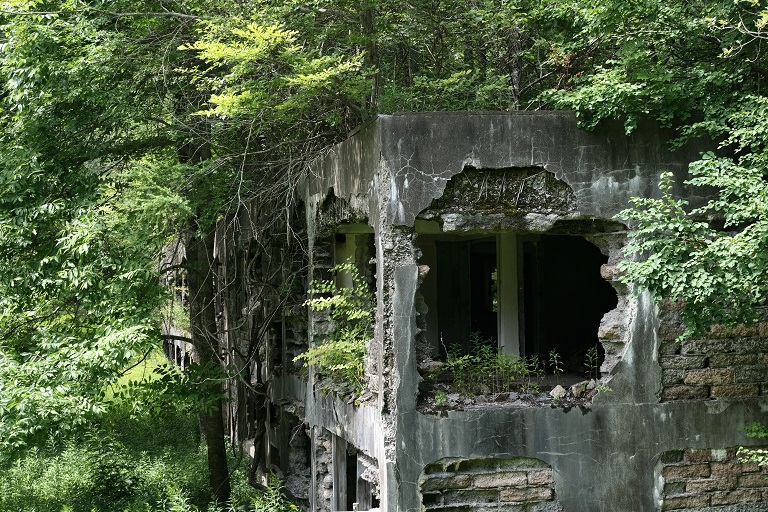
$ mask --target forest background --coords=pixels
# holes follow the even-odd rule
[[[587,129],[607,118],[620,119],[629,133],[645,118],[676,129],[679,144],[692,137],[708,136],[720,145],[691,166],[691,184],[713,186],[720,192],[706,207],[693,211],[671,197],[640,201],[627,217],[637,228],[630,250],[649,256],[626,267],[631,278],[660,297],[683,301],[688,335],[718,323],[753,322],[766,299],[765,274],[768,267],[768,147],[765,40],[768,9],[761,0],[537,0],[225,0],[213,3],[194,0],[16,0],[0,3],[0,449],[2,510],[185,510],[210,503],[257,499],[230,469],[237,466],[238,452],[228,454],[221,425],[221,384],[232,378],[217,354],[210,263],[215,223],[232,217],[244,200],[285,217],[307,163],[375,114],[404,111],[572,109]],[[183,374],[152,358],[162,343],[161,322],[168,312],[169,288],[160,284],[177,265],[161,265],[168,244],[183,239],[190,293],[189,329],[201,360]],[[280,223],[273,217],[258,229],[268,231]],[[203,445],[197,439],[196,414],[202,429]]]

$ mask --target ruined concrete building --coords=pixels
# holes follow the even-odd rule
[[[329,277],[333,265],[350,260],[375,294],[375,330],[367,345],[365,388],[362,392],[342,392],[311,368],[307,372],[293,358],[321,340],[330,327],[326,313],[311,311],[298,300],[257,321],[253,318],[260,305],[252,269],[268,267],[260,252],[286,253],[279,240],[266,243],[248,230],[248,215],[258,215],[244,207],[235,238],[221,236],[218,258],[221,263],[223,343],[233,358],[244,358],[237,345],[266,324],[271,332],[259,347],[262,364],[250,369],[255,386],[234,387],[228,419],[231,436],[247,445],[256,471],[278,471],[290,492],[317,512],[378,508],[388,511],[525,511],[608,512],[674,510],[717,511],[768,511],[768,472],[755,464],[739,463],[736,447],[755,444],[738,427],[764,419],[768,389],[768,323],[734,330],[714,329],[706,339],[675,342],[682,329],[673,306],[657,307],[649,297],[616,281],[628,228],[614,217],[636,196],[658,196],[657,182],[661,171],[672,171],[680,185],[700,149],[690,145],[671,152],[662,131],[641,127],[628,137],[620,124],[589,132],[578,129],[573,114],[556,112],[527,113],[444,113],[379,116],[314,163],[292,230],[306,233],[306,258],[278,258],[282,267],[271,272],[271,283],[299,276],[294,292],[300,299],[310,281]],[[450,360],[483,348],[512,367],[501,387],[494,366],[468,376]],[[703,200],[681,184],[675,192],[695,204]]]

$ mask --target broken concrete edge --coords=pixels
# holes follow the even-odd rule
[[[658,178],[662,171],[672,172],[675,177],[674,194],[698,205],[707,199],[693,188],[684,186],[689,162],[698,159],[706,147],[702,141],[693,141],[673,151],[667,146],[672,134],[650,124],[638,127],[632,135],[626,135],[620,123],[604,123],[592,132],[575,128],[576,118],[572,112],[549,111],[545,112],[424,113],[380,116],[347,140],[338,144],[313,163],[314,172],[304,188],[312,206],[320,204],[332,188],[336,196],[353,203],[353,196],[364,197],[378,185],[375,178],[381,166],[392,179],[387,192],[386,218],[389,224],[412,226],[417,215],[442,194],[447,182],[469,165],[479,170],[539,166],[566,182],[576,193],[579,216],[611,219],[628,205],[631,197],[659,197]],[[641,169],[654,169],[651,175]]]
[[[542,119],[554,119],[565,131],[573,130],[573,119],[563,113],[549,113],[543,116],[498,114],[427,114],[420,121],[412,116],[383,116],[353,136],[374,145],[365,149],[357,142],[329,153],[330,175],[318,177],[315,197],[308,193],[308,223],[312,223],[332,190],[333,196],[349,203],[352,218],[364,216],[377,234],[377,287],[380,318],[389,325],[379,327],[377,342],[383,347],[378,368],[382,387],[378,404],[356,407],[334,398],[316,397],[311,386],[306,396],[307,420],[355,443],[366,453],[374,454],[382,477],[382,509],[417,510],[422,498],[414,485],[425,466],[442,457],[504,457],[525,455],[542,459],[553,466],[557,497],[572,510],[595,510],[577,476],[587,467],[595,475],[613,510],[650,506],[648,472],[660,450],[722,446],[724,440],[750,445],[753,441],[732,433],[732,423],[760,417],[765,402],[751,398],[735,401],[659,403],[660,386],[658,316],[649,297],[628,298],[620,325],[605,330],[605,343],[611,345],[616,362],[606,373],[612,391],[600,394],[589,410],[540,409],[451,411],[444,417],[424,416],[412,409],[418,378],[413,355],[414,310],[410,292],[418,289],[417,265],[414,256],[415,218],[443,192],[450,178],[469,166],[480,169],[511,169],[538,164],[573,187],[579,205],[568,218],[611,218],[632,193],[658,194],[654,180],[659,176],[655,166],[675,170],[679,184],[685,173],[685,159],[647,141],[661,140],[652,133],[645,141],[640,134],[629,142],[623,133],[574,134],[548,140],[545,130],[534,131],[527,141],[515,135],[521,126],[544,126]],[[576,163],[560,160],[542,149],[556,146],[579,157]],[[473,127],[485,119],[499,137],[459,125],[465,117]],[[367,428],[382,438],[381,445],[362,438],[356,429]],[[606,168],[596,167],[594,153],[609,147]],[[607,250],[610,264],[615,262],[621,243],[614,241]],[[479,141],[467,152],[462,133]],[[508,156],[528,146],[532,158]],[[373,409],[374,427],[361,427]],[[460,144],[445,145],[452,134],[459,134]],[[628,481],[636,482],[639,490],[622,491]],[[650,156],[640,157],[637,151],[650,148]],[[551,229],[557,219],[539,225]]]

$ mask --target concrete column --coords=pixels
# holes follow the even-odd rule
[[[347,505],[347,443],[345,439],[339,436],[332,434],[333,486],[333,493],[331,501],[331,512],[347,510],[346,503]]]
[[[517,235],[513,233],[498,234],[497,243],[497,313],[500,350],[506,354],[520,355],[519,299],[518,286],[518,262]]]

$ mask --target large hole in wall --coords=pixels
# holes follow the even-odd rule
[[[541,235],[522,242],[522,335],[521,352],[546,359],[551,350],[557,351],[563,358],[564,370],[572,372],[583,371],[586,353],[594,347],[602,352],[597,333],[602,316],[617,305],[617,295],[612,286],[601,277],[599,268],[609,260],[595,246],[580,236]]]
[[[536,356],[545,363],[553,349],[561,358],[560,373],[586,373],[598,367],[603,352],[597,334],[602,316],[617,305],[617,295],[612,286],[601,277],[599,268],[609,260],[598,248],[580,236],[543,234],[537,235],[507,233],[495,235],[448,235],[428,234],[420,235],[418,241],[422,254],[421,263],[429,268],[420,288],[421,298],[426,306],[426,318],[423,326],[427,355],[444,358],[448,352],[458,350],[465,354],[477,349],[475,344],[479,340],[495,345],[503,352],[526,357]],[[587,368],[587,355],[591,350],[596,360]]]

